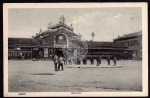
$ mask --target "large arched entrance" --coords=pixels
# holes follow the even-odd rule
[[[68,42],[68,38],[67,35],[63,34],[59,34],[55,36],[54,41],[54,53],[59,56],[64,56],[62,49],[62,47],[63,49],[65,45],[67,49]]]

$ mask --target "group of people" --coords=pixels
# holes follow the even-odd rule
[[[101,64],[102,58],[100,55],[96,58],[97,64],[96,66],[99,66]],[[114,62],[114,66],[116,66],[117,58],[116,56],[112,56]],[[91,65],[95,64],[94,63],[94,58],[92,56],[90,59]],[[109,66],[110,64],[111,56],[107,56],[107,60]]]
[[[54,58],[53,58],[55,66],[55,71],[59,71],[60,70],[60,66],[63,71],[64,69],[64,65],[68,65],[66,64],[71,65],[72,65],[72,59],[70,58],[64,58],[61,56],[54,55]],[[107,61],[109,66],[110,64],[111,57],[112,57],[114,64],[114,66],[116,66],[117,58],[116,56],[107,56]],[[80,57],[78,58],[77,59],[77,65],[80,65],[81,63],[82,61],[84,65],[87,64],[87,58],[81,59]],[[99,66],[101,64],[102,60],[102,58],[100,54],[97,58],[96,56],[97,65],[95,66]],[[92,66],[94,63],[94,57],[92,57],[94,56],[90,57],[90,62]]]
[[[53,59],[55,67],[55,71],[59,71],[60,70],[60,66],[63,71],[64,69],[64,65],[68,65],[69,62],[69,65],[72,65],[72,59],[71,58],[67,58],[60,56],[54,55]]]
[[[54,55],[54,60],[53,58],[55,66],[55,71],[59,71],[60,70],[60,66],[62,70],[64,70],[63,65],[63,57],[59,56],[59,57],[56,55]]]
[[[112,56],[113,61],[115,66],[116,66],[117,57],[116,56]],[[108,65],[110,65],[110,63],[111,57],[109,55],[107,58]]]

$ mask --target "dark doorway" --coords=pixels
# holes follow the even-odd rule
[[[62,48],[56,48],[55,51],[56,55],[61,56],[63,57],[63,53]]]

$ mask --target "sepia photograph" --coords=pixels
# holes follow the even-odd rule
[[[35,96],[56,96],[60,97],[69,96],[109,96],[148,96],[148,28],[147,3],[66,3],[30,3],[32,4],[24,3],[4,3],[3,7],[4,51],[4,96],[12,97],[17,96],[21,97],[26,96],[30,97]]]

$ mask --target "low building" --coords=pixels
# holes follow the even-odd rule
[[[121,45],[128,47],[127,51],[126,49],[126,54],[130,55],[131,59],[142,59],[142,31],[138,31],[140,32],[137,32],[125,35],[120,37],[118,35],[118,38],[114,39],[114,42],[116,42],[120,44]]]
[[[37,46],[39,44],[37,43],[31,38],[8,38],[8,59],[21,59],[21,55],[23,54],[24,55],[24,59],[32,59],[32,55],[34,54],[33,51]]]

